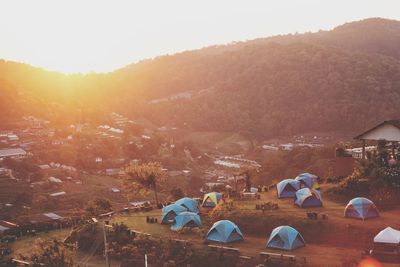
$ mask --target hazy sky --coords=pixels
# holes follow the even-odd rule
[[[23,62],[53,70],[67,72],[110,71],[145,58],[216,44],[223,44],[236,41],[281,34],[329,29],[346,22],[372,17],[382,17],[400,20],[400,0],[394,0],[334,0],[330,1],[320,0],[262,0],[258,1],[246,0],[239,1],[233,0],[132,0],[126,1],[112,0],[108,1],[38,0],[0,0],[0,58]]]

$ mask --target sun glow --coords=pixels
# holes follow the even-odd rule
[[[384,6],[378,1],[357,0],[353,1],[340,0],[328,2],[315,0],[293,1],[254,1],[250,4],[246,1],[221,0],[187,1],[178,0],[162,1],[151,0],[147,1],[96,1],[92,0],[78,1],[71,0],[59,1],[46,0],[26,1],[19,0],[7,1],[0,0],[0,58],[22,62],[67,73],[96,71],[107,72],[142,59],[215,44],[221,44],[271,35],[327,29],[346,22],[376,16],[399,19],[398,8],[393,7],[399,4],[395,1],[387,1]]]
[[[359,263],[358,267],[379,267],[383,266],[375,259],[370,257],[368,258],[367,258],[363,260]]]

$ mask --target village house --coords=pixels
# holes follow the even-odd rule
[[[398,148],[398,144],[400,141],[400,120],[389,120],[383,122],[353,138],[362,142],[361,154],[361,158],[364,159],[366,158],[366,141],[374,141],[376,142],[380,140],[384,140],[391,143],[392,155],[396,154],[395,150]]]
[[[11,158],[22,158],[27,156],[27,152],[24,150],[20,148],[8,148],[6,149],[0,149],[0,159]]]

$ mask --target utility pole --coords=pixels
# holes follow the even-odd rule
[[[108,257],[108,249],[106,235],[105,227],[105,223],[104,220],[102,225],[103,227],[104,246],[105,255],[106,263],[106,267],[110,267],[110,263]]]

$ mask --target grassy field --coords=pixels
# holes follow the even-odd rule
[[[233,246],[239,248],[242,254],[255,257],[262,251],[281,252],[265,248],[266,242],[272,228],[281,224],[298,225],[298,229],[303,235],[307,243],[306,247],[285,253],[296,255],[301,260],[305,259],[309,266],[342,266],[343,262],[351,260],[360,260],[364,249],[371,249],[373,236],[388,225],[400,229],[400,210],[382,212],[379,218],[364,221],[343,218],[344,205],[326,199],[322,208],[301,209],[293,205],[293,199],[277,199],[275,191],[262,194],[261,200],[235,201],[234,206],[242,216],[258,222],[265,222],[265,226],[250,233],[241,229],[245,236],[245,241],[233,244]],[[157,224],[146,224],[146,216],[152,216],[160,219],[160,211],[153,211],[149,213],[139,213],[128,216],[120,216],[113,218],[112,222],[123,222],[133,229],[151,234],[155,237],[164,239],[175,238],[189,240],[198,245],[203,245],[203,238],[211,223],[206,222],[202,230],[177,233],[170,230],[168,226]],[[278,203],[280,209],[263,213],[255,210],[255,203],[270,201]],[[310,220],[306,218],[306,212],[310,210],[327,214],[328,220]],[[385,264],[381,266],[398,266],[393,264]],[[203,221],[206,216],[202,215]],[[231,214],[225,216],[229,218]],[[240,223],[236,222],[241,228]]]
[[[12,255],[13,257],[17,257],[20,255],[24,255],[26,256],[31,254],[32,253],[32,249],[35,245],[35,244],[39,239],[44,241],[57,239],[58,240],[63,240],[70,234],[71,230],[69,229],[59,229],[61,230],[57,230],[51,231],[47,233],[38,233],[34,236],[25,236],[18,239],[15,242],[11,243]]]
[[[371,249],[373,236],[387,226],[400,228],[400,209],[382,212],[379,218],[364,221],[345,218],[343,217],[344,205],[324,198],[324,207],[318,208],[301,209],[293,205],[293,199],[277,199],[275,190],[262,194],[260,200],[234,201],[234,211],[223,213],[224,219],[230,219],[239,225],[245,237],[244,242],[234,243],[233,246],[239,248],[242,255],[257,257],[260,252],[265,251],[297,255],[300,261],[306,260],[308,266],[342,266],[344,262],[351,260],[360,260],[364,249]],[[203,229],[199,230],[186,231],[178,233],[171,231],[167,225],[162,225],[158,223],[150,224],[145,221],[147,216],[158,218],[160,223],[161,210],[155,210],[148,212],[133,213],[125,215],[117,215],[111,219],[111,223],[123,223],[133,230],[151,234],[153,238],[160,238],[164,240],[173,239],[187,239],[200,248],[204,246],[204,237],[214,219],[209,219],[209,210],[202,210]],[[265,247],[272,228],[283,224],[288,224],[298,229],[305,239],[307,243],[306,247],[288,252],[269,249]],[[58,230],[46,234],[42,233],[34,237],[25,237],[18,240],[12,246],[14,255],[29,253],[37,238],[48,239],[56,238],[63,239],[68,235],[69,230]],[[265,212],[255,210],[255,203],[273,201],[279,205],[279,209]],[[327,220],[310,220],[306,218],[306,212],[311,210],[329,215]],[[86,261],[87,266],[97,266],[105,260],[100,256],[95,256]],[[87,257],[83,254],[76,254],[77,262]],[[381,266],[399,266],[394,264],[384,264]],[[115,266],[119,263],[114,262]]]

